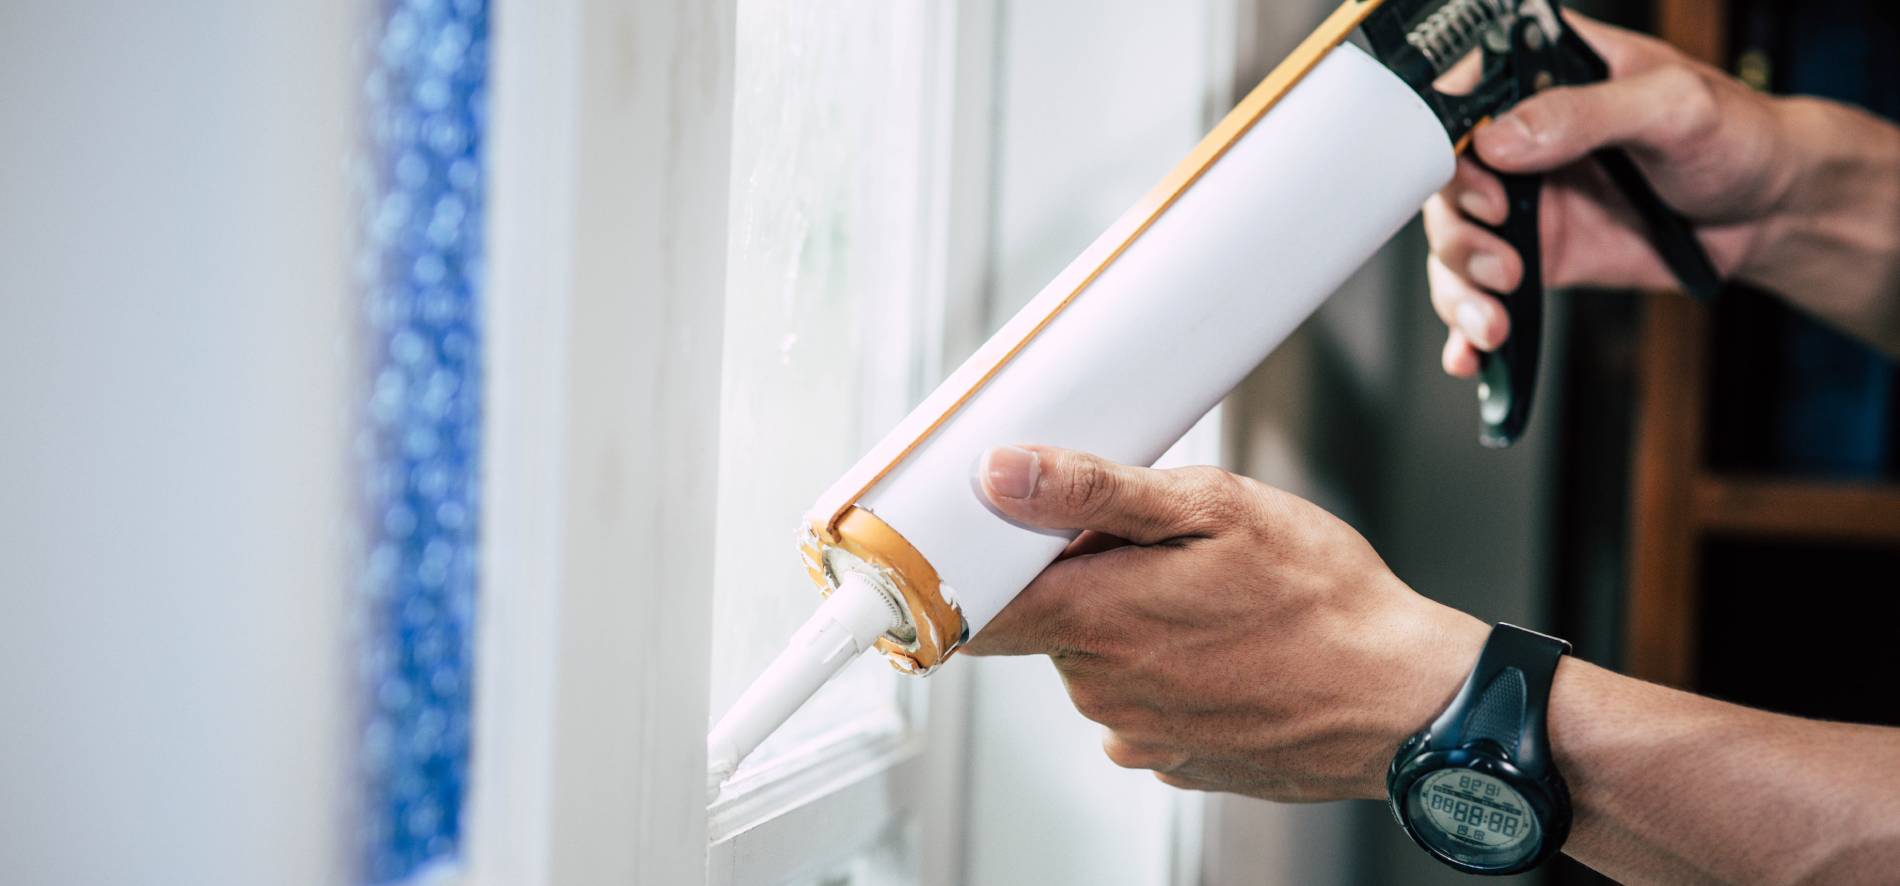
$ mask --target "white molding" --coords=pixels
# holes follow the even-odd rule
[[[561,536],[564,512],[561,484],[567,397],[566,364],[562,356],[572,287],[572,235],[579,0],[543,0],[535,5],[497,0],[491,46],[494,70],[488,154],[489,287],[485,300],[486,367],[481,559],[477,625],[478,661],[473,705],[475,728],[465,844],[465,882],[487,886],[548,884],[555,664],[558,657],[557,600],[563,569]]]
[[[710,883],[720,886],[782,881],[875,855],[901,857],[902,862],[879,873],[937,886],[961,882],[965,682],[951,672],[904,684],[897,706],[870,714],[883,724],[858,719],[742,773],[722,789],[709,809]],[[884,108],[893,139],[889,149],[913,161],[922,176],[915,188],[883,197],[914,227],[916,237],[895,237],[898,254],[884,257],[892,296],[864,303],[877,328],[908,330],[862,343],[867,368],[910,367],[909,372],[867,371],[860,383],[866,402],[910,405],[933,387],[946,366],[975,344],[963,327],[980,314],[981,284],[966,288],[953,229],[973,209],[986,222],[987,193],[970,203],[963,179],[964,107],[958,103],[967,9],[990,10],[995,0],[947,3],[910,1],[884,9],[894,29],[922,43],[907,53],[889,92],[909,97]],[[984,19],[978,130],[988,150],[988,19]],[[873,440],[904,415],[900,410],[866,410],[864,436]],[[984,252],[981,227],[968,251]],[[813,15],[847,15],[837,9]]]
[[[916,756],[888,770],[835,772],[811,799],[791,813],[774,816],[710,847],[707,882],[740,886],[788,881],[810,876],[898,831],[918,813],[925,768]]]
[[[715,846],[782,815],[796,813],[844,785],[872,778],[920,754],[925,740],[918,731],[911,729],[906,716],[894,708],[885,708],[874,721],[856,720],[840,725],[836,730],[798,750],[781,756],[726,783],[708,810],[708,837]]]
[[[914,790],[921,801],[915,812],[922,839],[918,848],[919,886],[957,886],[966,882],[967,856],[967,828],[971,663],[965,660],[932,675],[927,699],[929,735],[918,763],[921,771]]]
[[[696,883],[704,877],[705,818],[688,812],[702,807],[716,434],[725,249],[731,94],[733,0],[541,0],[497,3],[488,326],[490,348],[480,662],[469,834],[470,881],[479,884]]]

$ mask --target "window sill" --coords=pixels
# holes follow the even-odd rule
[[[762,766],[743,769],[712,798],[708,808],[708,841],[716,846],[787,813],[809,806],[860,782],[869,781],[919,755],[924,748],[923,738],[908,726],[900,708],[892,707],[821,736],[796,751],[779,755]]]

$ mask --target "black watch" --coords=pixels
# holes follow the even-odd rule
[[[1546,729],[1547,702],[1559,658],[1571,650],[1568,642],[1501,622],[1494,627],[1469,678],[1446,710],[1431,724],[1402,743],[1387,772],[1389,807],[1408,836],[1447,865],[1467,873],[1497,875],[1518,873],[1533,868],[1560,850],[1569,832],[1572,816],[1568,790],[1554,763]]]

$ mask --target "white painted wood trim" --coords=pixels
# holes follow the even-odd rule
[[[804,814],[806,808],[843,784],[875,778],[919,755],[925,738],[911,727],[909,715],[892,706],[866,718],[840,725],[831,736],[822,737],[801,748],[778,757],[725,783],[708,810],[708,835],[715,848],[764,823],[786,816]]]
[[[924,777],[922,763],[914,756],[899,766],[870,773],[849,770],[830,772],[828,786],[791,813],[770,818],[712,847],[709,858],[708,882],[741,886],[782,882],[823,872],[826,866],[878,841],[912,818],[920,806],[919,789]]]
[[[493,11],[488,217],[489,273],[485,325],[488,358],[485,406],[482,536],[477,626],[478,662],[473,704],[475,731],[465,844],[466,882],[483,886],[542,886],[549,882],[550,795],[558,592],[562,575],[563,457],[567,383],[563,347],[572,292],[572,209],[579,0],[546,0],[538,5],[498,0]]]
[[[704,759],[713,527],[731,101],[733,0],[536,0],[500,0],[495,31],[496,84],[492,150],[490,349],[480,676],[469,838],[470,881],[481,884],[698,883],[705,872]]]
[[[956,667],[906,687],[900,713],[884,729],[858,722],[726,787],[709,811],[709,884],[741,886],[812,875],[886,841],[917,834],[916,861],[920,884],[943,886],[962,883],[967,683]],[[933,41],[913,72],[927,98],[914,117],[893,118],[892,125],[914,128],[915,149],[932,177],[915,208],[923,241],[912,274],[916,295],[878,319],[883,326],[909,328],[911,335],[888,340],[886,357],[872,365],[913,365],[918,372],[864,381],[878,401],[876,384],[902,384],[896,400],[915,401],[982,337],[982,268],[987,246],[990,40],[995,0],[931,4]],[[961,90],[972,62],[983,65],[973,95]],[[879,416],[867,436],[883,434],[890,416]]]

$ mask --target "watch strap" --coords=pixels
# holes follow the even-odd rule
[[[1569,642],[1506,623],[1495,624],[1474,668],[1454,700],[1429,729],[1433,746],[1450,747],[1482,739],[1493,741],[1519,769],[1539,775],[1550,770],[1550,750],[1546,726],[1548,702],[1558,660],[1572,649]]]

